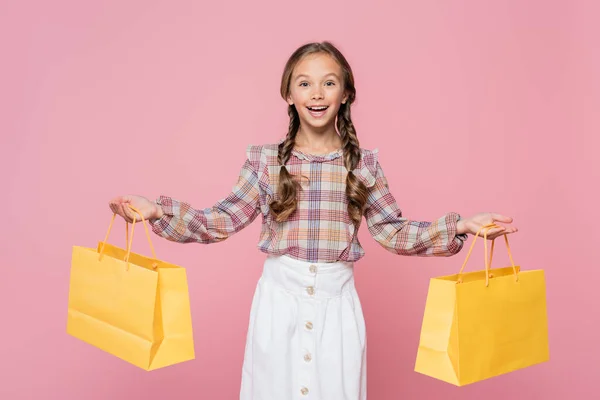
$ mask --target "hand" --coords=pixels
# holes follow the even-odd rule
[[[127,195],[125,196],[120,196],[113,199],[109,202],[109,206],[112,211],[124,218],[127,222],[132,223],[135,217],[136,222],[141,221],[141,216],[128,207],[130,205],[137,209],[143,216],[146,220],[158,219],[163,216],[162,209],[155,203],[142,196]]]
[[[509,226],[503,226],[498,223],[512,223],[513,219],[512,218],[495,213],[483,212],[485,213],[479,213],[467,218],[459,220],[457,226],[457,233],[460,234],[466,233],[474,235],[485,225],[492,224],[500,225],[500,228],[495,228],[487,230],[487,239],[492,240],[502,235],[507,234],[514,233],[518,231],[517,227]],[[479,237],[484,237],[484,229],[479,233]]]

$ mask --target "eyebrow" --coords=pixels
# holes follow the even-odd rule
[[[333,76],[339,80],[340,79],[338,75],[334,73],[330,73],[324,76],[326,77]],[[296,80],[302,77],[307,78],[310,76],[303,74],[300,75],[299,75],[293,80]]]

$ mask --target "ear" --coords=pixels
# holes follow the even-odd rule
[[[348,93],[346,92],[342,100],[342,104],[346,104],[347,101],[349,96],[348,97]]]
[[[290,94],[287,99],[287,103],[291,106],[291,105],[295,105],[294,104],[293,100]]]

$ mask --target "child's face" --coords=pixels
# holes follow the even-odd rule
[[[316,128],[326,128],[335,123],[336,116],[341,104],[347,102],[347,96],[344,90],[344,86],[342,70],[338,63],[330,55],[318,53],[304,57],[296,66],[293,72],[290,84],[290,94],[288,98],[288,103],[295,106],[299,114],[302,126],[310,126]],[[310,110],[316,106],[326,106],[325,111]]]

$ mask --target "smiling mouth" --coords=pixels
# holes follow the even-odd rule
[[[309,114],[314,118],[318,119],[323,118],[326,114],[328,107],[329,106],[323,106],[321,107],[307,107]]]

